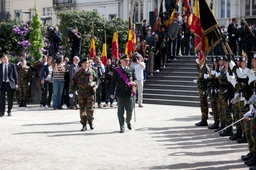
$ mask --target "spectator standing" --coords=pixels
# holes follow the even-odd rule
[[[48,109],[51,105],[52,96],[53,86],[52,79],[53,81],[53,71],[52,62],[52,58],[50,55],[47,59],[47,65],[43,65],[45,66],[42,68],[40,79],[41,77],[41,84],[43,85],[44,89],[43,100],[43,104],[44,108]],[[47,96],[48,93],[48,98]]]
[[[237,55],[237,38],[238,40],[237,34],[237,30],[236,23],[237,25],[237,20],[236,18],[232,18],[232,22],[233,23],[229,24],[228,29],[229,45],[234,55]]]
[[[74,56],[73,58],[73,62],[70,66],[69,73],[70,81],[70,85],[73,80],[75,72],[79,69],[79,65],[78,65],[80,60],[78,56]],[[73,94],[74,97],[72,98],[70,98],[70,109],[72,109],[76,110],[78,107],[77,108],[78,97],[77,90],[76,88]]]
[[[63,56],[58,56],[58,58],[54,61],[53,78],[53,109],[55,110],[60,109],[64,109],[61,106],[62,95],[64,86],[64,74],[66,70],[63,65]]]
[[[147,74],[153,76],[153,71],[154,53],[156,44],[155,39],[155,38],[156,37],[152,36],[151,31],[151,29],[148,29],[147,31],[147,35],[145,39],[147,43],[147,44],[149,47],[149,57],[147,63]]]
[[[143,107],[142,104],[142,98],[143,88],[144,82],[143,71],[145,67],[145,62],[144,64],[143,58],[139,53],[135,53],[133,56],[134,59],[136,59],[136,61],[134,60],[131,64],[132,68],[133,66],[135,70],[135,73],[137,81],[136,80],[137,87],[138,101],[137,99],[139,107]]]
[[[104,107],[107,107],[108,106],[108,102],[110,102],[110,107],[113,107],[113,101],[115,101],[111,98],[110,97],[110,87],[111,81],[113,74],[113,67],[111,65],[111,61],[109,58],[107,61],[107,64],[105,68],[105,78],[104,82],[106,91],[105,96],[105,103]]]

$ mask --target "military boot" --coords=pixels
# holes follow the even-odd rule
[[[246,164],[248,165],[246,166],[255,166],[256,164],[256,155],[254,152],[253,155],[251,158],[252,159],[248,159],[250,160],[243,162]]]
[[[206,119],[202,119],[202,120],[194,125],[198,126],[208,126],[208,124]]]
[[[237,129],[237,132],[233,135],[229,137],[230,140],[234,140],[238,139],[242,137],[242,130],[241,129]]]
[[[23,107],[27,107],[26,100],[23,102]]]
[[[219,134],[221,136],[229,136],[233,135],[232,128],[233,127],[230,127],[228,128]]]
[[[249,170],[256,170],[256,166],[252,166],[254,167],[250,167]]]
[[[249,154],[243,155],[242,154],[241,158],[243,161],[247,161],[251,159],[253,157],[253,153],[251,152],[247,153]]]
[[[23,107],[23,100],[20,100],[19,107]]]
[[[219,121],[215,121],[213,125],[209,126],[208,125],[208,129],[212,129],[210,130],[214,129],[218,129],[219,127]]]
[[[240,138],[236,139],[236,142],[239,143],[247,143],[247,140],[244,133],[243,132],[243,136]]]
[[[225,128],[225,123],[221,123],[221,126],[217,129],[214,131],[217,132]]]

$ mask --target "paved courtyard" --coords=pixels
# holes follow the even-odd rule
[[[0,170],[90,170],[110,170],[114,169],[123,170],[157,169],[194,170],[220,170],[237,169],[241,170],[249,168],[241,162],[240,155],[248,153],[247,144],[238,144],[234,141],[230,141],[227,137],[212,136],[213,132],[204,127],[197,127],[193,125],[200,120],[200,109],[195,107],[164,106],[162,105],[150,105],[144,104],[143,108],[136,107],[136,122],[132,121],[133,128],[130,132],[127,128],[124,134],[120,134],[117,117],[116,108],[108,108],[96,109],[94,125],[96,129],[80,132],[81,126],[79,122],[79,115],[78,111],[65,109],[60,111],[46,110],[36,105],[30,106],[23,108],[14,107],[12,117],[5,116],[0,119]],[[211,116],[208,123],[214,123]]]

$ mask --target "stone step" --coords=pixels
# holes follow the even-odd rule
[[[183,91],[184,90],[188,90],[192,91],[197,90],[197,85],[195,85],[197,84],[184,86],[176,85],[160,84],[152,84],[146,83],[144,86],[144,90],[145,88],[150,89],[160,89],[164,90],[166,89],[179,90]]]
[[[198,107],[200,106],[199,100],[197,101],[189,101],[173,100],[168,100],[158,99],[148,98],[144,98],[143,101],[143,103],[150,104],[168,105],[174,105],[183,106]]]
[[[150,81],[152,79],[157,79],[161,80],[161,79],[165,80],[163,79],[172,80],[185,80],[190,79],[188,80],[193,80],[198,78],[197,75],[185,76],[181,76],[171,73],[158,73],[156,74],[152,77],[150,77]]]
[[[153,93],[155,94],[151,93],[143,93],[143,99],[149,98],[158,99],[173,100],[189,101],[199,101],[199,96],[197,95],[193,96],[185,94],[183,95],[173,95],[163,94]]]
[[[181,95],[186,94],[190,96],[192,96],[190,95],[196,96],[198,95],[198,91],[196,89],[194,90],[178,90],[170,89],[172,90],[168,89],[169,90],[165,89],[164,90],[159,88],[160,89],[154,88],[144,88],[143,91],[143,93],[161,94],[176,95]]]
[[[153,79],[149,79],[145,82],[147,82],[147,84],[161,84],[176,85],[185,86],[189,85],[192,86],[197,84],[195,83],[191,80],[190,81],[182,80],[165,80]]]

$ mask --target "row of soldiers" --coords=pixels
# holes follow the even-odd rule
[[[240,158],[249,166],[255,166],[249,169],[256,169],[256,121],[254,111],[254,105],[256,102],[256,97],[254,93],[256,85],[256,52],[252,52],[247,56],[239,57],[235,59],[231,60],[227,57],[223,56],[212,58],[212,68],[210,69],[207,64],[200,64],[197,59],[198,78],[197,82],[199,91],[200,103],[202,116],[201,117],[201,121],[195,124],[197,126],[208,126],[209,129],[214,129],[221,136],[229,136],[229,140],[235,140],[239,143],[243,143],[248,142],[249,151],[248,155],[244,155]],[[213,125],[209,126],[207,121],[208,117],[208,100],[210,103],[212,111],[210,113],[214,119]],[[233,133],[232,123],[237,121],[239,122],[235,124],[236,128],[236,133]],[[252,65],[252,69],[247,67],[247,62]]]

